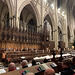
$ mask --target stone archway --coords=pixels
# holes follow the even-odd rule
[[[48,37],[50,38],[51,37],[53,38],[49,40],[47,39],[48,41],[46,41],[46,43],[45,43],[45,47],[49,47],[49,49],[54,49],[55,48],[54,35],[53,35],[54,34],[53,31],[55,31],[55,21],[54,21],[54,16],[52,16],[53,14],[49,12],[46,13],[43,19],[44,22],[47,21],[50,27],[51,27],[51,36],[50,36],[50,34],[47,34]],[[50,28],[47,26],[47,28]],[[44,24],[45,24],[45,23]],[[47,24],[47,23],[46,23]],[[49,30],[49,29],[48,29]]]
[[[40,39],[41,38],[37,31],[39,27],[42,28],[40,27],[40,18],[39,18],[39,13],[38,13],[38,10],[36,6],[33,1],[28,0],[23,2],[19,8],[18,10],[18,13],[17,13],[17,18],[19,18],[19,22],[18,22],[19,24],[18,25],[19,25],[19,30],[20,32],[23,32],[24,35],[21,35],[19,34],[19,40],[21,40],[22,37],[22,39],[25,38],[23,42],[24,42],[23,45],[21,46],[20,44],[20,46],[22,48],[22,46],[25,47],[26,46],[26,49],[28,47],[28,48],[32,48],[33,46],[34,48],[40,48],[40,46],[39,43],[42,43],[40,42]],[[40,38],[37,39],[37,36],[39,36]],[[35,36],[36,36],[36,37]],[[35,38],[34,38],[35,37]]]
[[[65,30],[66,32],[65,28],[64,19],[62,17],[58,16],[59,21],[58,19],[58,25],[62,32],[63,41],[66,42],[64,41],[64,37],[65,35],[63,34],[66,34]]]
[[[37,27],[37,19],[34,11],[31,5],[29,4],[25,6],[22,11],[20,15],[20,19],[19,23],[20,21],[19,27],[22,31],[24,27],[24,31],[26,28],[27,31],[34,30],[36,29],[37,32],[37,29],[34,27]]]
[[[61,32],[61,39],[58,46],[60,45],[61,42],[61,49],[62,47],[65,48],[67,44],[66,40],[67,41],[66,39],[67,35],[67,28],[65,27],[66,23],[65,25],[65,19],[63,19],[63,17],[59,15],[58,18],[58,24],[59,28],[58,33],[58,39],[59,37],[59,30],[61,30],[60,34]]]
[[[55,33],[57,30],[56,29],[55,22],[55,18],[53,17],[55,17],[52,11],[47,11],[44,16],[43,18],[43,22],[45,18],[49,13],[49,16],[51,20],[53,31],[53,41],[55,41]]]
[[[43,22],[45,18],[48,14],[50,18],[52,23],[53,29],[54,31],[55,27],[55,22],[54,18],[53,13],[52,13],[48,11],[49,12],[46,12],[43,18]]]
[[[38,10],[36,6],[33,1],[29,0],[25,0],[27,1],[23,2],[18,10],[18,17],[20,17],[20,15],[24,7],[29,4],[29,6],[30,4],[35,14],[37,21],[37,26],[41,25],[40,24],[40,18]]]
[[[9,6],[11,7],[9,4],[8,6],[8,2],[10,4],[9,2],[6,1],[8,0],[4,1],[0,0],[0,20],[1,26],[3,29],[4,23],[6,23],[8,19],[9,21],[9,16],[11,16],[11,14],[12,10],[11,12]]]
[[[47,22],[47,32],[49,33],[50,39],[51,40],[53,40],[53,28],[51,19],[48,13],[44,19],[44,23]]]

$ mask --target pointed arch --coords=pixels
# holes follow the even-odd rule
[[[55,21],[53,15],[55,14],[52,14],[52,13],[48,11],[47,14],[46,12],[43,18],[43,22],[47,15],[48,15],[50,19],[52,31],[51,33],[52,35],[52,40],[54,40],[53,37],[53,32],[55,29]]]
[[[40,25],[40,18],[38,10],[36,6],[33,1],[29,0],[27,0],[23,2],[18,10],[18,17],[20,17],[21,12],[26,5],[30,4],[33,9],[34,12],[37,20],[37,25]]]
[[[53,29],[54,31],[55,27],[55,21],[52,13],[48,11],[48,12],[45,13],[43,20],[43,22],[45,18],[48,14],[50,18],[52,23]]]

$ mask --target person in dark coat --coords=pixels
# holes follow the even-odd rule
[[[74,72],[71,68],[71,61],[68,59],[64,60],[63,59],[62,68],[64,69],[61,73],[61,75],[73,75],[74,73]]]
[[[42,61],[45,63],[49,62],[48,61],[46,58]]]
[[[73,69],[75,69],[75,57],[73,57],[71,67]]]
[[[32,60],[32,66],[36,65],[36,61],[34,60]]]

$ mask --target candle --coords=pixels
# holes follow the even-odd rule
[[[74,49],[74,46],[72,46],[72,49]]]

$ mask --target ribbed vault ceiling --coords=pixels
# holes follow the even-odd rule
[[[68,13],[71,13],[74,17],[75,19],[75,0],[59,0],[57,1],[58,7],[59,8],[60,8],[64,11]]]

